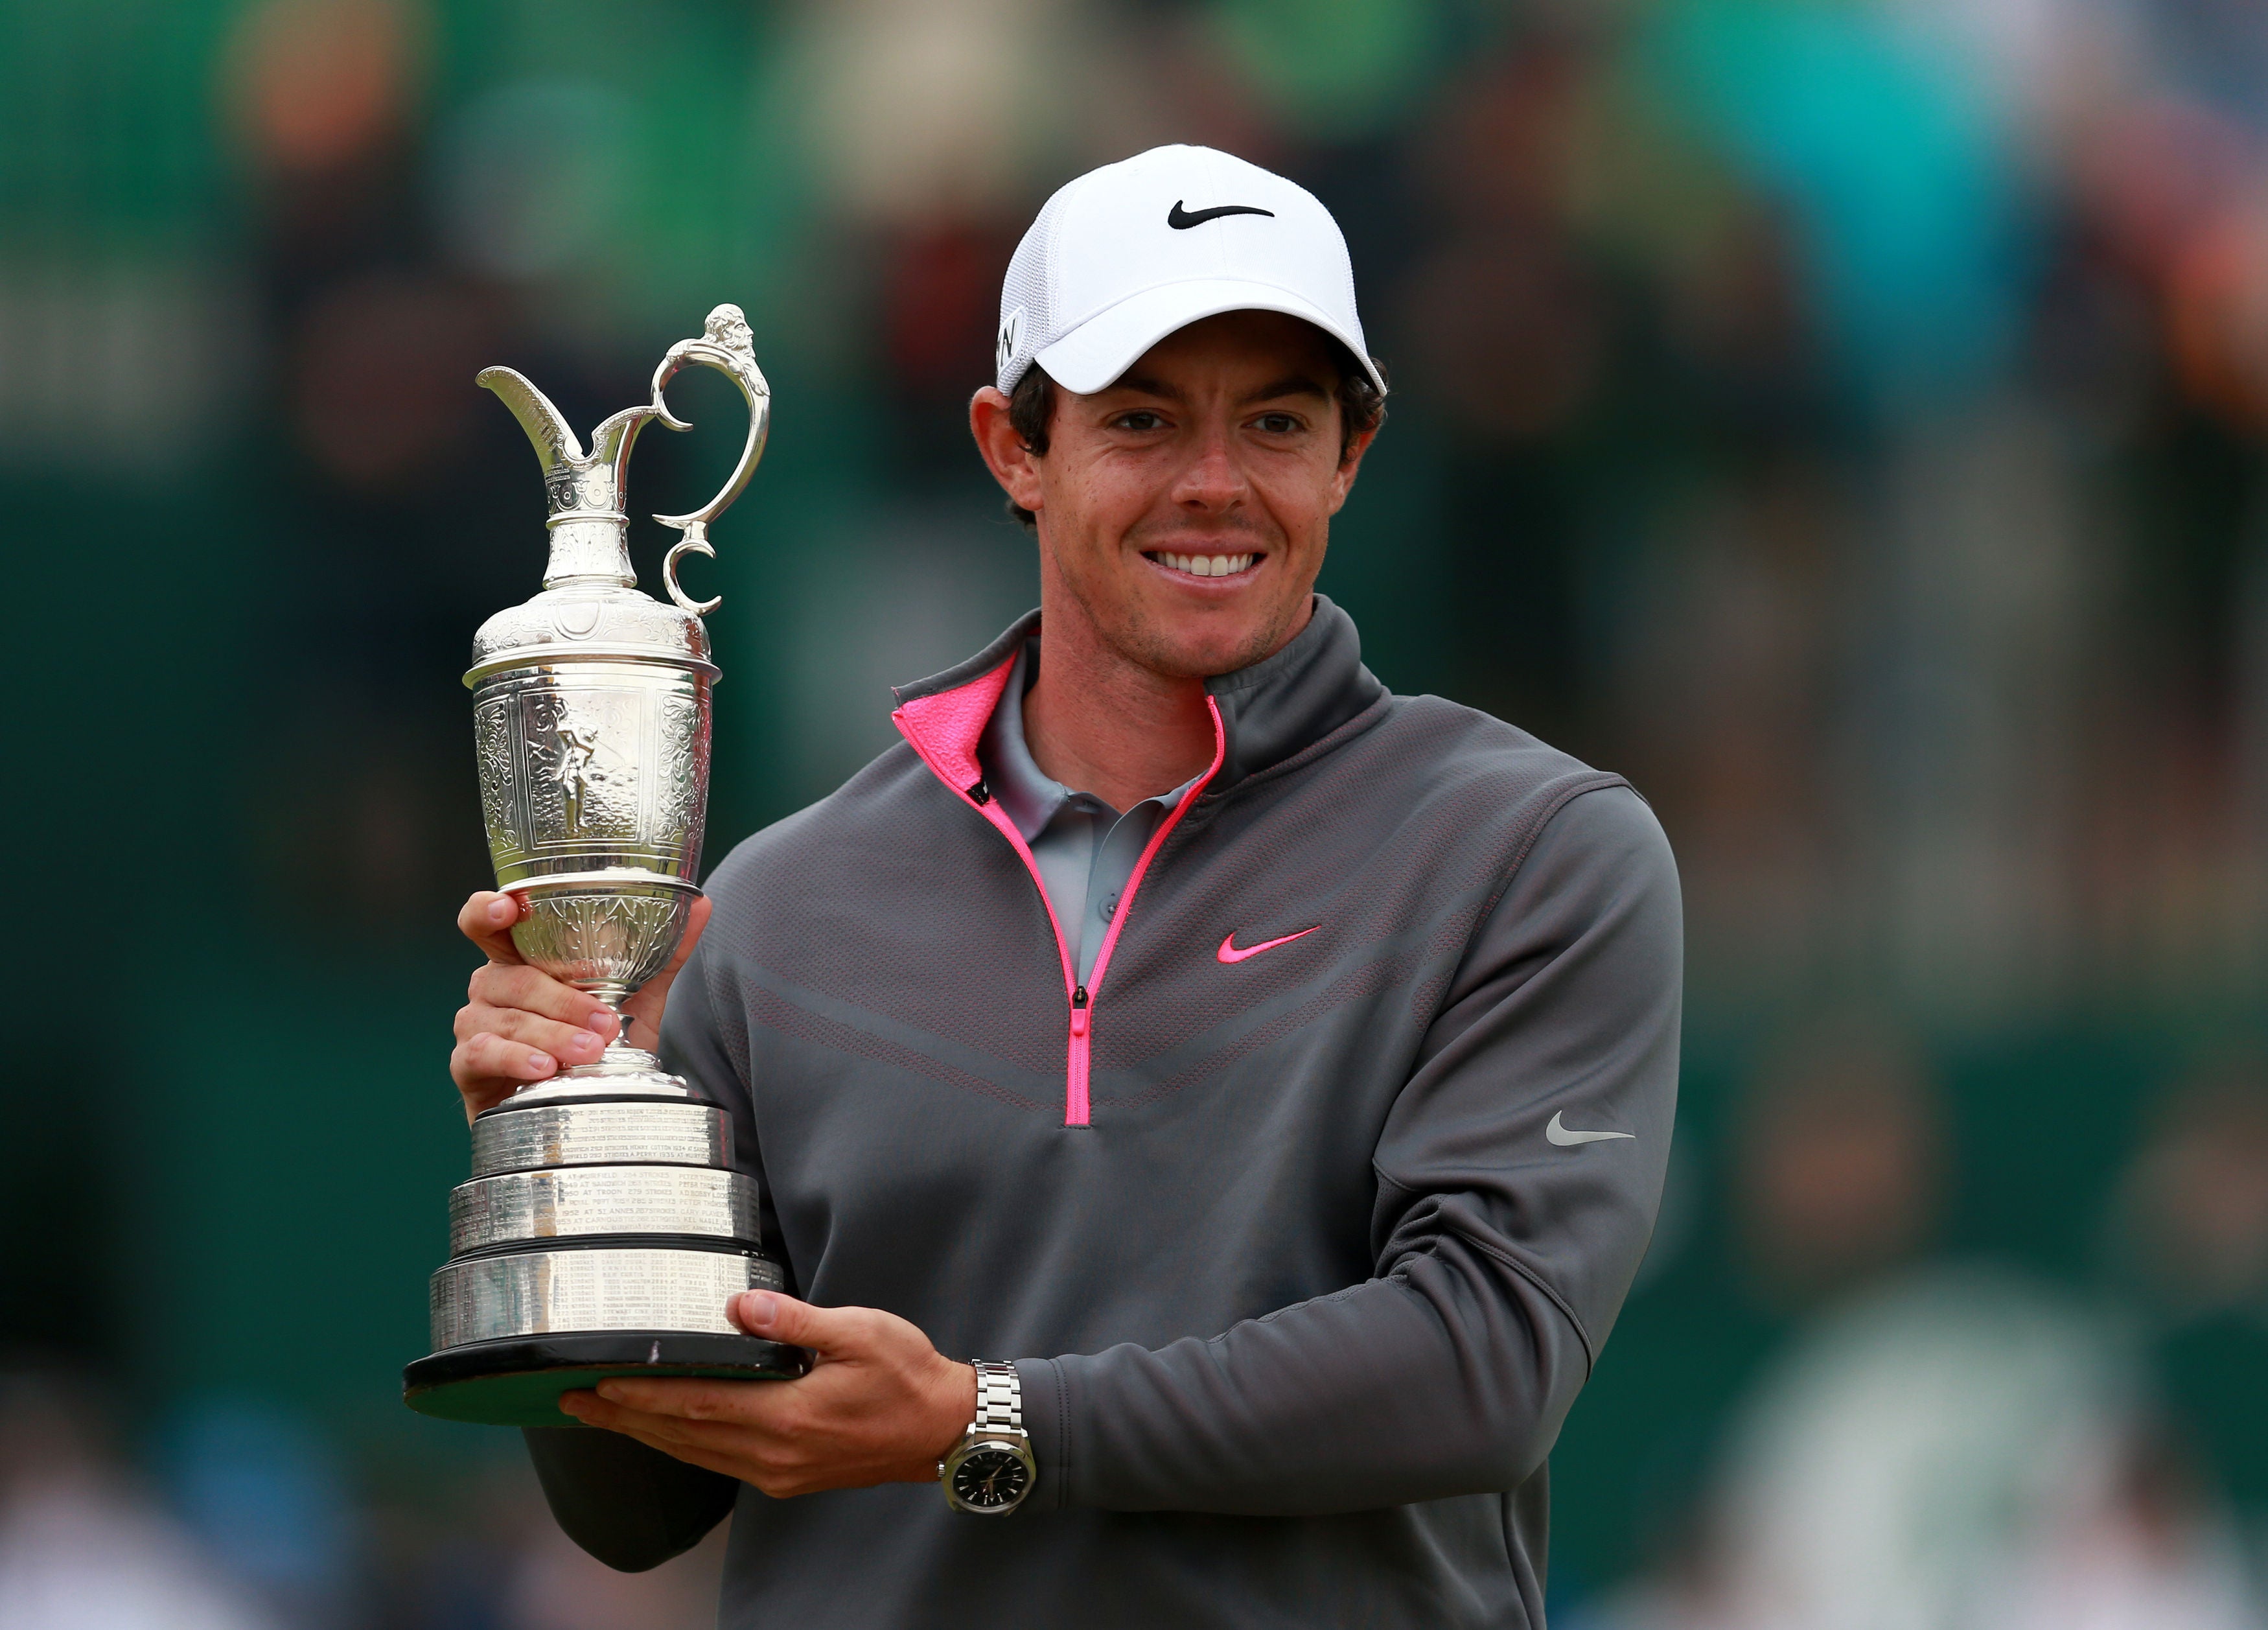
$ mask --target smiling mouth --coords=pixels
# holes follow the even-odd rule
[[[1197,578],[1226,578],[1247,572],[1265,557],[1263,553],[1250,551],[1229,554],[1186,554],[1160,551],[1144,551],[1145,558],[1170,571]]]

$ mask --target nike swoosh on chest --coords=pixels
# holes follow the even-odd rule
[[[1289,934],[1265,940],[1246,948],[1239,948],[1234,945],[1235,931],[1232,930],[1224,939],[1217,951],[1217,960],[1225,964],[1237,963],[1266,951],[1302,938],[1317,931],[1322,926],[1318,924]]]

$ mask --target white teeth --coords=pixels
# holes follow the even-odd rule
[[[1256,556],[1249,552],[1233,556],[1188,556],[1163,553],[1157,558],[1171,569],[1200,577],[1224,577],[1242,572],[1252,564]]]

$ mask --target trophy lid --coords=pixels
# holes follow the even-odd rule
[[[555,405],[523,375],[505,366],[484,368],[475,379],[511,409],[536,450],[543,471],[551,544],[543,594],[489,619],[475,636],[468,686],[509,667],[565,660],[656,660],[703,668],[716,676],[703,616],[721,602],[689,600],[676,581],[676,563],[687,551],[713,556],[706,527],[745,488],[767,440],[770,389],[754,358],[749,328],[739,306],[725,303],[711,310],[701,336],[674,344],[654,372],[650,403],[616,412],[596,427],[588,452]],[[701,363],[733,377],[751,409],[748,437],[733,476],[715,498],[688,514],[654,517],[681,533],[663,565],[668,605],[638,592],[629,557],[625,487],[628,460],[639,431],[651,418],[676,431],[692,428],[669,411],[663,392],[668,381],[687,361]]]
[[[705,670],[712,679],[717,676],[705,626],[700,617],[627,586],[615,584],[576,584],[544,591],[527,601],[490,616],[475,634],[466,683],[469,688],[505,669],[560,660],[602,660],[659,661]]]

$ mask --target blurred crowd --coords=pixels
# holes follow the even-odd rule
[[[2268,10],[2253,0],[641,0],[0,1],[0,496],[26,538],[30,617],[21,654],[73,688],[24,721],[24,757],[67,787],[81,858],[132,860],[141,921],[195,924],[203,965],[270,999],[226,1022],[168,955],[117,959],[55,876],[24,884],[56,962],[128,963],[99,1000],[66,987],[1,1099],[0,1222],[51,1245],[0,1266],[0,1626],[658,1626],[703,1622],[714,1553],[619,1581],[557,1540],[510,1452],[452,1460],[386,1426],[460,1145],[438,1072],[461,963],[446,923],[484,871],[459,673],[471,629],[536,586],[541,520],[534,461],[473,372],[509,361],[585,425],[642,397],[653,359],[722,299],[746,307],[779,405],[770,454],[701,571],[725,673],[711,852],[822,793],[890,740],[885,690],[974,650],[1032,600],[1030,553],[967,450],[962,404],[989,374],[1000,270],[1037,204],[1070,175],[1163,140],[1219,144],[1311,186],[1345,226],[1391,411],[1324,572],[1388,682],[1478,704],[1633,779],[1670,830],[1688,890],[1692,1044],[1675,1182],[1653,1258],[1555,1462],[1555,1599],[1595,1630],[2205,1630],[2267,1622],[2268,1080],[2258,1055],[2268,911]],[[370,1300],[315,1320],[261,1287],[307,1147],[348,1133],[387,1179],[339,1186],[291,1272],[351,1271]],[[632,508],[674,508],[738,449],[730,392],[690,377],[672,391],[699,431],[640,444]],[[160,1356],[114,1292],[154,1277],[173,1346]],[[177,1158],[119,1162],[120,1128]]]
[[[2156,1104],[2110,1187],[2080,1274],[2053,1279],[2008,1258],[1950,1245],[1959,1181],[1988,1186],[2022,1150],[2000,1145],[1958,1151],[1942,1086],[1910,1045],[1879,1024],[1838,1014],[1786,1039],[1741,1095],[1724,1176],[1730,1249],[1707,1267],[1683,1317],[1686,1357],[1734,1382],[1690,1462],[1657,1477],[1636,1575],[1581,1602],[1580,1630],[1887,1630],[1904,1626],[2031,1630],[2235,1630],[2268,1620],[2268,1420],[2257,1381],[2268,1360],[2268,1060],[2231,1058],[2211,1062]],[[1676,1423],[1657,1419],[1658,1442],[1675,1439]]]
[[[424,1477],[392,1494],[349,1471],[336,1446],[304,1420],[269,1404],[220,1398],[186,1400],[141,1454],[127,1453],[111,1408],[81,1380],[55,1370],[0,1374],[0,1624],[11,1630],[696,1630],[714,1624],[723,1534],[646,1575],[618,1575],[587,1557],[556,1530],[518,1449],[455,1478]]]
[[[446,672],[468,624],[525,582],[526,558],[474,541],[515,536],[528,486],[501,417],[464,380],[507,352],[580,417],[612,409],[655,343],[689,330],[719,290],[739,293],[782,389],[780,466],[743,530],[755,679],[786,699],[753,816],[815,796],[886,739],[879,687],[979,640],[1029,594],[1021,542],[997,528],[965,443],[961,404],[986,369],[1005,255],[1049,188],[1088,165],[1167,138],[1213,141],[1308,181],[1345,223],[1399,419],[1327,583],[1357,605],[1389,681],[1449,690],[1634,776],[1673,826],[1696,908],[1697,991],[1732,1003],[1867,988],[1962,1022],[2116,989],[2233,988],[2262,971],[2260,756],[2268,679],[2248,657],[2264,616],[2258,441],[2268,416],[2268,30],[2255,6],[2198,0],[1626,0],[1623,2],[894,0],[764,8],[675,4],[630,24],[593,9],[538,28],[511,7],[392,0],[276,0],[229,10],[213,58],[220,179],[240,221],[195,277],[243,326],[239,446],[274,508],[276,621],[324,620],[341,647],[303,708],[361,717],[330,774],[291,757],[257,801],[293,876],[321,869],[377,915],[427,910],[456,887],[458,790],[430,771],[460,725],[447,702],[406,709],[400,675]],[[195,380],[126,439],[50,303],[24,306],[87,409],[44,431],[83,458],[190,439],[229,359],[183,358]],[[653,447],[637,481],[668,490],[696,450]]]

